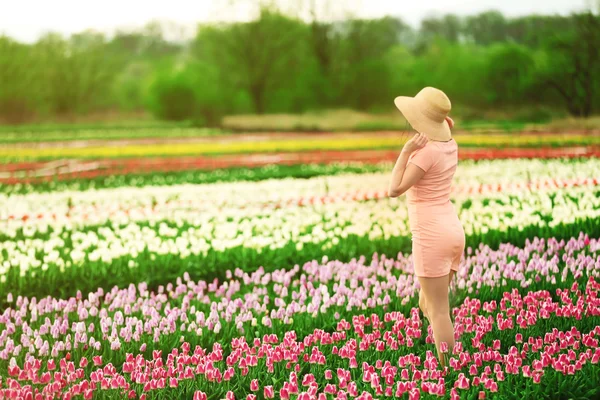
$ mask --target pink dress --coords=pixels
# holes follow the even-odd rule
[[[412,248],[415,276],[433,278],[448,275],[451,269],[457,271],[465,245],[465,236],[464,231],[453,204],[450,201],[451,183],[457,167],[458,157],[458,145],[452,138],[449,142],[429,141],[426,146],[416,151],[410,156],[409,161],[426,172],[424,176],[412,187],[407,191],[407,195],[410,227],[412,234]]]

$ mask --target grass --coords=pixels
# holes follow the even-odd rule
[[[197,127],[192,121],[175,122],[159,121],[142,114],[138,119],[127,116],[121,120],[95,121],[81,120],[53,122],[12,126],[0,124],[0,144],[50,141],[101,140],[156,138],[192,138],[234,133],[261,132],[355,132],[378,131],[405,131],[408,125],[402,116],[397,112],[371,113],[345,109],[308,112],[301,114],[234,115],[223,118],[222,129],[208,129]],[[463,116],[458,112],[454,115],[456,123],[456,130],[468,133],[563,132],[573,131],[584,132],[600,130],[600,116],[585,119],[561,118],[550,120],[541,119],[533,113],[518,114],[498,111],[478,112],[463,110]]]
[[[14,126],[0,126],[0,143],[8,144],[84,140],[110,140],[156,138],[189,138],[213,136],[222,134],[223,130],[194,127],[191,123],[186,122],[140,121],[124,121],[120,123],[80,124],[49,124]]]
[[[407,121],[395,110],[382,113],[371,113],[345,109],[310,112],[299,114],[243,115],[229,116],[224,119],[223,124],[224,128],[235,131],[309,131],[313,132],[330,131],[362,131],[407,130]],[[560,132],[576,130],[581,131],[600,130],[600,117],[594,117],[586,119],[578,118],[542,118],[532,111],[528,112],[517,111],[513,112],[492,111],[475,113],[467,110],[464,114],[457,113],[453,114],[456,124],[456,129],[471,132],[491,132],[506,133],[536,131]]]
[[[554,131],[576,130],[580,130],[584,131],[600,129],[600,116],[596,116],[585,119],[579,118],[567,118],[555,120],[551,122],[546,125],[549,131],[556,132]]]
[[[375,114],[345,109],[334,110],[310,112],[302,114],[241,115],[229,116],[224,119],[223,126],[234,131],[353,131],[376,130],[401,130],[406,129],[406,121],[398,114]]]

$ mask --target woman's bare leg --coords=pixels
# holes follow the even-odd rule
[[[427,307],[423,291],[422,287],[419,292],[419,307],[421,310],[423,314],[423,316],[429,320],[428,312],[427,311]]]
[[[440,349],[441,343],[445,342],[447,344],[449,353],[454,348],[454,330],[450,315],[450,310],[448,294],[449,286],[449,275],[436,278],[430,278],[418,277],[424,299],[428,318],[432,326],[434,338],[441,366],[447,366],[446,360]]]
[[[429,318],[427,310],[427,306],[424,294],[422,289],[420,289],[419,294],[419,307],[421,310],[423,314],[423,316],[429,320]],[[450,270],[450,272],[448,276],[448,286],[450,286],[454,275],[455,275],[456,271],[454,270]]]

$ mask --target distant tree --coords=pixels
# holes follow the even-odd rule
[[[173,60],[183,56],[185,45],[171,42],[166,39],[162,25],[157,22],[151,22],[140,29],[124,31],[118,31],[112,39],[105,45],[105,57],[110,57],[117,68],[117,72],[113,82],[112,94],[112,100],[115,105],[125,110],[135,110],[144,108],[150,82],[155,74],[162,68],[164,63],[170,64]]]
[[[504,16],[501,12],[494,10],[488,11],[472,16],[467,17],[465,23],[464,28],[465,36],[473,41],[477,44],[486,46],[496,42],[504,42],[507,38],[507,22]]]
[[[41,71],[40,78],[43,83],[43,95],[49,107],[51,112],[58,114],[68,114],[88,111],[98,105],[106,104],[118,67],[112,58],[107,56],[104,35],[92,32],[73,35],[68,41],[56,34],[47,34],[38,41],[33,48],[36,59],[44,67]]]
[[[385,17],[380,19],[370,20],[363,20],[357,19],[347,21],[343,29],[343,42],[341,46],[340,54],[336,61],[334,76],[340,88],[342,96],[342,102],[349,106],[364,110],[379,104],[391,95],[390,85],[391,71],[385,59],[386,54],[398,43],[398,39],[407,27],[401,20],[390,17]]]
[[[457,42],[461,39],[463,28],[463,23],[460,17],[453,14],[447,14],[440,18],[426,18],[421,21],[420,33],[423,41],[428,42],[437,37],[442,38],[450,43]]]
[[[565,27],[571,26],[571,20],[570,16],[552,15],[547,16],[543,15],[531,15],[507,20],[506,27],[506,35],[507,39],[533,48],[541,48],[547,40],[547,38],[565,30]]]
[[[268,101],[267,94],[270,90],[276,89],[289,80],[298,72],[306,53],[307,34],[304,24],[270,9],[262,8],[258,19],[250,22],[230,24],[225,26],[201,28],[195,43],[195,52],[202,60],[209,60],[225,72],[224,77],[230,85],[246,90],[251,97],[255,112],[259,114],[265,113]]]
[[[17,42],[5,36],[0,36],[0,119],[6,122],[15,123],[23,122],[35,115],[37,103],[39,99],[38,93],[35,89],[36,70],[32,68],[24,68],[28,65],[31,66],[35,65],[34,61],[31,56],[29,46]]]
[[[532,79],[534,68],[534,61],[529,49],[523,46],[513,43],[499,43],[490,47],[485,70],[485,82],[487,86],[488,100],[494,104],[504,103],[517,104],[522,103],[526,101],[525,96]]]
[[[593,109],[594,91],[598,86],[598,81],[600,77],[600,54],[597,49],[600,42],[600,18],[591,12],[572,15],[570,27],[556,33],[547,39],[546,47],[548,54],[545,65],[540,72],[539,79],[558,93],[565,103],[570,114],[579,117],[589,117]]]
[[[451,43],[441,38],[437,38],[428,45],[423,52],[418,54],[415,58],[411,68],[405,73],[410,74],[406,79],[416,83],[415,92],[425,86],[433,86],[446,91],[456,104],[471,105],[475,107],[483,107],[488,101],[488,90],[485,85],[485,76],[488,53],[484,47],[466,43]]]

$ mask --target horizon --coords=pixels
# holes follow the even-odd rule
[[[107,0],[101,3],[83,5],[75,0],[59,0],[51,4],[34,0],[24,0],[18,3],[12,3],[0,16],[0,35],[5,35],[21,42],[33,43],[46,33],[52,32],[67,36],[86,31],[100,32],[110,37],[120,31],[136,31],[153,22],[159,22],[164,29],[168,40],[185,40],[193,37],[199,24],[210,23],[247,21],[256,17],[260,3],[252,0],[208,0],[190,7],[185,0],[172,0],[166,7],[164,2],[150,1],[143,3],[139,0],[130,1],[125,4],[116,0]],[[275,5],[283,12],[307,21],[311,19],[310,6],[314,6],[319,19],[331,21],[345,19],[350,17],[370,19],[388,16],[399,18],[414,28],[418,28],[423,19],[433,16],[453,14],[463,17],[487,11],[499,11],[508,18],[530,15],[566,15],[592,7],[592,0],[508,0],[501,3],[491,0],[465,0],[461,1],[431,0],[424,4],[411,4],[405,8],[399,3],[390,5],[387,0],[345,0],[343,7],[331,7],[327,0],[275,0]],[[34,7],[39,11],[34,15],[29,11]],[[119,13],[114,13],[113,9],[119,9]]]

